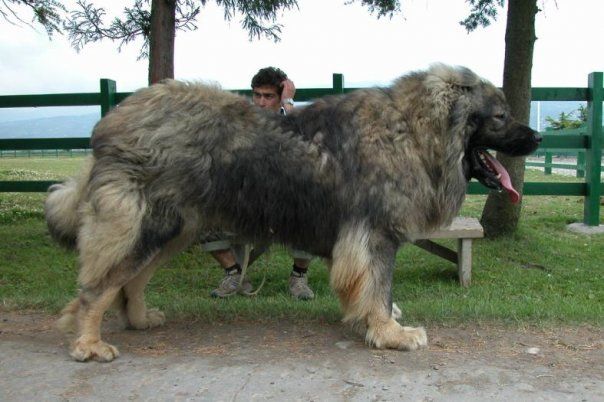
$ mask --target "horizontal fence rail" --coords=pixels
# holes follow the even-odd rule
[[[585,182],[570,183],[525,182],[523,190],[524,195],[567,195],[584,197],[584,224],[592,226],[599,225],[602,165],[602,102],[604,98],[602,71],[589,74],[587,88],[531,88],[532,101],[587,101],[588,120],[587,126],[579,129],[544,132],[539,150],[560,150],[578,152],[583,156],[578,167],[585,176]],[[0,96],[0,108],[59,106],[100,106],[102,117],[132,93],[130,92],[117,92],[115,80],[100,79],[100,93],[45,94],[33,95],[10,95]],[[85,150],[90,149],[90,137],[75,138],[0,139],[0,153],[4,150]],[[302,102],[310,101],[323,96],[353,92],[361,88],[345,88],[343,74],[333,74],[332,88],[301,88],[296,90],[296,100]],[[0,181],[0,192],[44,192],[57,181]],[[468,194],[487,194],[490,190],[473,180],[468,187]],[[249,97],[252,93],[250,89],[232,91]],[[539,162],[527,162],[528,166],[541,166]],[[545,169],[558,166],[545,162]],[[573,168],[569,165],[557,165],[565,167]]]
[[[21,139],[0,139],[0,150],[32,150],[65,149],[65,150],[72,149],[90,149],[90,137],[73,137],[71,138],[43,138]]]

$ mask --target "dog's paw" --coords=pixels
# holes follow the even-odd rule
[[[426,332],[423,327],[402,327],[404,331],[411,335],[414,342],[414,348],[408,350],[413,350],[417,349],[421,347],[426,347],[428,344],[428,340]]]
[[[165,322],[165,314],[161,311],[158,309],[149,309],[147,312],[147,316],[148,328],[154,328],[152,327],[162,326]]]
[[[133,317],[129,317],[129,324],[132,329],[148,329],[163,325],[165,322],[165,314],[161,311],[157,309],[148,309],[142,317],[135,318]]]
[[[403,350],[411,351],[427,345],[427,336],[424,328],[403,327],[392,319],[384,322],[369,325],[366,334],[366,342],[378,348],[383,349],[383,348]]]
[[[100,340],[94,341],[90,341],[80,338],[74,342],[74,344],[70,354],[75,360],[83,362],[93,359],[100,362],[110,362],[119,356],[119,352],[117,348]]]

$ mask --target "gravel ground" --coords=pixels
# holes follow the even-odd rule
[[[482,401],[486,400],[515,401],[589,401],[604,400],[604,343],[602,329],[589,327],[544,329],[516,328],[470,325],[447,327],[438,326],[428,327],[429,347],[415,352],[384,351],[365,347],[360,337],[343,326],[316,322],[298,324],[287,322],[274,323],[238,322],[221,324],[200,322],[170,321],[163,327],[147,331],[122,331],[112,319],[104,324],[104,338],[120,348],[121,356],[111,363],[77,363],[68,357],[68,340],[52,327],[55,317],[35,312],[0,312],[0,401],[10,401],[187,400],[236,401],[262,400],[297,401]]]

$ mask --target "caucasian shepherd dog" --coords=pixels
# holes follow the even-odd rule
[[[541,138],[530,128],[514,121],[501,91],[466,68],[436,65],[425,71],[407,74],[385,89],[367,89],[321,99],[284,117],[254,107],[248,99],[207,85],[168,81],[137,91],[96,124],[91,139],[93,155],[90,165],[78,178],[51,187],[44,209],[51,235],[65,245],[77,246],[79,253],[79,296],[66,306],[58,323],[63,327],[76,326],[78,335],[70,354],[77,360],[111,361],[119,355],[117,349],[101,340],[100,329],[103,313],[116,301],[131,328],[143,329],[163,324],[163,312],[146,308],[143,291],[158,264],[196,241],[198,234],[210,228],[221,228],[251,242],[286,244],[324,257],[330,271],[330,283],[341,302],[345,320],[363,330],[368,343],[378,348],[413,350],[428,343],[424,329],[401,326],[392,316],[391,283],[396,251],[402,244],[450,223],[459,211],[471,176],[491,188],[513,192],[505,169],[485,151],[489,148],[512,156],[527,155],[536,149]]]

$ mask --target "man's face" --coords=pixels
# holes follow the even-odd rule
[[[277,88],[271,85],[264,85],[253,88],[253,95],[252,99],[254,104],[260,107],[270,109],[278,112],[281,106],[281,102],[280,97],[278,93]]]

